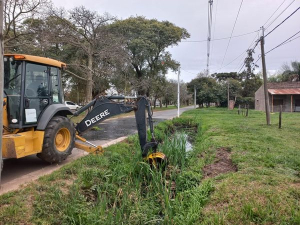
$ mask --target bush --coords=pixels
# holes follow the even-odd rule
[[[237,99],[235,105],[237,108],[240,104],[242,108],[243,107],[248,105],[250,110],[251,109],[254,109],[255,105],[255,98],[253,97],[237,97]]]

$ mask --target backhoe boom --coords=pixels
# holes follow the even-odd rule
[[[152,153],[156,153],[157,143],[154,136],[153,123],[150,102],[144,97],[138,97],[133,103],[119,102],[111,101],[115,99],[122,100],[128,99],[123,96],[101,96],[86,105],[76,112],[75,111],[74,116],[77,116],[81,113],[89,109],[89,111],[83,120],[78,123],[75,128],[79,136],[84,132],[90,129],[103,121],[113,116],[134,111],[135,111],[135,115],[137,128],[138,132],[139,140],[143,157],[147,157],[150,149],[152,149]],[[150,130],[152,136],[150,143],[147,139],[147,116],[148,116],[148,122]],[[81,140],[77,135],[77,139]],[[146,117],[146,110],[148,112]],[[97,150],[95,147],[95,151]]]

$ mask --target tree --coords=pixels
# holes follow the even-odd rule
[[[58,20],[56,32],[56,42],[61,43],[65,46],[70,46],[74,52],[67,61],[69,66],[72,70],[71,72],[78,74],[77,79],[81,79],[81,82],[85,82],[86,102],[91,101],[94,96],[100,94],[108,88],[108,80],[115,70],[115,65],[120,61],[124,61],[123,59],[126,55],[121,40],[114,35],[108,30],[107,26],[114,21],[114,17],[107,14],[100,15],[96,12],[91,11],[82,6],[69,11],[68,13],[63,11],[53,11],[52,17],[54,17]]]
[[[293,60],[289,66],[286,62],[282,67],[282,81],[299,81],[300,79],[300,62],[294,61]]]
[[[214,103],[219,101],[219,95],[220,87],[219,85],[214,78],[206,77],[200,77],[193,79],[187,86],[191,94],[192,93],[194,92],[194,88],[195,86],[197,90],[196,103],[203,106],[205,104],[206,106],[210,106],[210,103]]]
[[[246,67],[245,74],[246,74],[245,79],[248,80],[254,77],[254,71],[255,67],[256,67],[258,66],[253,63],[254,59],[252,55],[254,54],[252,53],[255,53],[254,49],[248,49],[247,52],[247,56],[244,61],[245,67]]]
[[[4,32],[3,32],[5,48],[8,50],[12,51],[19,46],[22,46],[24,43],[21,42],[23,36],[30,35],[30,32],[25,32],[22,28],[22,24],[26,19],[31,18],[37,18],[41,17],[41,12],[45,11],[45,8],[50,6],[50,2],[47,0],[5,0],[4,3]]]
[[[236,72],[232,72],[228,73],[217,73],[210,75],[217,80],[217,82],[227,81],[228,79],[232,79],[242,81],[242,77],[243,78],[241,75]]]
[[[130,66],[128,69],[134,73],[134,78],[131,82],[137,90],[139,95],[150,95],[150,88],[158,76],[163,76],[169,69],[176,70],[178,67],[178,63],[171,58],[171,54],[166,51],[167,48],[178,44],[181,40],[189,37],[189,33],[183,28],[178,27],[167,21],[163,21],[161,22],[154,19],[149,20],[143,17],[129,17],[131,18],[117,21],[110,26],[115,35],[120,35],[126,39],[126,49],[128,53],[130,61]]]

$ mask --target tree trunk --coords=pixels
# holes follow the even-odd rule
[[[160,103],[160,108],[162,108],[162,99],[161,98],[159,99]]]
[[[92,71],[93,67],[93,58],[91,53],[88,57],[88,66],[87,77],[86,94],[86,103],[88,103],[92,101],[92,97],[93,81],[93,75]]]
[[[154,109],[156,108],[156,100],[158,99],[154,98],[154,103],[153,101]]]

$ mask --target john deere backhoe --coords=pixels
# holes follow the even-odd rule
[[[156,151],[157,145],[153,133],[153,125],[149,101],[144,97],[140,97],[136,99],[134,104],[118,103],[113,99],[125,99],[121,96],[102,96],[95,99],[74,113],[67,107],[64,104],[63,92],[61,78],[61,71],[65,68],[66,64],[56,60],[35,56],[19,54],[5,54],[4,59],[4,87],[3,120],[2,152],[3,158],[19,158],[35,154],[41,159],[50,163],[56,163],[66,159],[71,153],[74,146],[92,153],[103,151],[101,146],[96,146],[82,138],[80,135],[109,117],[123,113],[135,111],[135,115],[142,155],[147,160],[151,163],[162,162],[165,158],[164,154]],[[70,116],[76,116],[87,110],[89,111],[84,119],[75,126],[69,119]],[[147,116],[152,136],[150,141],[147,140],[147,128],[146,124]]]

